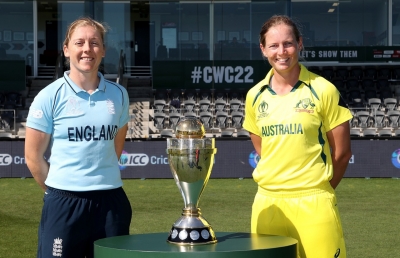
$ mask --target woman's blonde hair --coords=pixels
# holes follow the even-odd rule
[[[108,29],[108,26],[89,17],[82,17],[74,21],[68,26],[63,44],[63,46],[68,46],[69,43],[71,39],[71,36],[75,31],[78,27],[82,27],[89,26],[93,27],[95,30],[99,32],[101,40],[104,48],[105,46],[105,35]],[[65,62],[68,67],[69,65],[69,58],[66,58]]]

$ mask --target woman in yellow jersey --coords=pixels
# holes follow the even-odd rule
[[[253,203],[251,229],[255,233],[290,236],[298,240],[298,257],[311,258],[346,257],[346,252],[341,224],[336,201],[335,190],[344,174],[351,156],[349,121],[352,117],[338,91],[330,82],[319,76],[308,71],[299,61],[299,53],[303,46],[302,37],[295,23],[287,16],[275,15],[263,24],[260,34],[260,47],[263,55],[272,67],[264,79],[248,91],[246,99],[244,128],[250,132],[252,142],[256,151],[260,155],[260,159],[253,173],[253,177],[259,187]]]

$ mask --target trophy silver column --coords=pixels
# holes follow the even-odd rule
[[[176,138],[167,138],[167,150],[170,167],[176,183],[182,195],[184,202],[184,206],[182,215],[173,225],[170,231],[167,241],[174,244],[185,245],[195,245],[216,243],[217,241],[215,234],[210,225],[202,216],[198,203],[201,195],[209,179],[214,161],[214,156],[216,151],[214,138],[204,138],[205,132],[203,124],[198,119],[192,118],[183,118],[177,125],[175,131]]]

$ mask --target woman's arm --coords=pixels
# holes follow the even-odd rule
[[[31,173],[36,181],[43,190],[47,190],[46,189],[45,181],[47,177],[49,169],[49,163],[45,160],[44,155],[45,151],[46,151],[49,144],[50,139],[50,135],[38,130],[27,127],[26,129],[25,144],[25,159],[28,167]]]
[[[250,133],[250,137],[254,147],[258,155],[261,157],[261,144],[262,140],[260,136],[256,135],[257,134]]]
[[[333,165],[333,176],[330,182],[331,186],[335,189],[337,187],[344,175],[350,159],[352,155],[351,149],[350,136],[350,128],[349,123],[350,122],[346,121],[333,129],[327,133],[328,140],[331,148],[331,152]]]
[[[119,159],[122,153],[124,146],[126,136],[128,129],[128,125],[126,124],[125,126],[121,127],[118,131],[116,136],[114,140],[114,144],[117,157]]]

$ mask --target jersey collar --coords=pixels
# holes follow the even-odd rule
[[[307,85],[308,86],[310,86],[310,74],[305,66],[299,63],[300,69],[299,82],[301,82]],[[266,83],[263,85],[267,85],[269,89],[269,82],[270,82],[272,77],[274,74],[274,69],[271,69],[265,77],[263,81]],[[295,87],[292,89],[296,88],[296,85],[300,86],[299,83],[296,83]]]
[[[71,80],[69,76],[70,72],[71,71],[65,71],[64,74],[64,79],[65,79],[67,83],[75,93],[81,92],[85,92],[84,90],[79,87]],[[99,72],[98,71],[98,76],[100,79],[98,87],[98,90],[103,91],[105,92],[106,88],[105,80],[103,75]]]
[[[269,84],[274,73],[274,69],[270,69],[270,70],[266,76],[261,82],[261,86],[259,90],[254,99],[253,104],[254,105],[258,97],[267,89],[272,95],[276,95],[276,93],[270,88]],[[306,67],[303,65],[299,63],[300,69],[300,73],[298,82],[296,83],[291,91],[292,93],[304,83],[306,86],[310,86],[310,82],[309,73]]]

